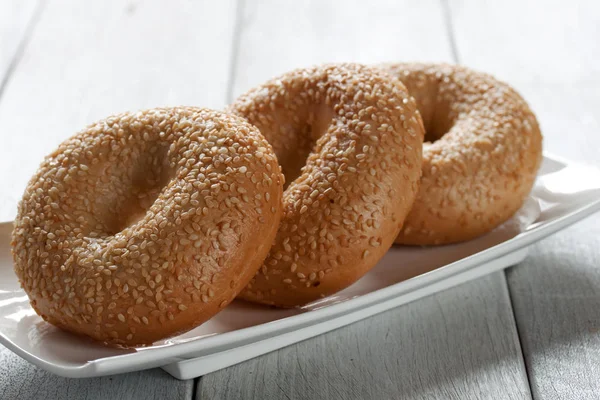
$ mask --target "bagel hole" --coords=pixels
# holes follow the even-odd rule
[[[307,107],[306,113],[299,118],[300,124],[295,123],[283,124],[279,127],[289,139],[285,141],[285,147],[280,141],[279,146],[273,146],[285,177],[284,191],[294,181],[300,176],[310,154],[316,151],[318,141],[327,131],[331,125],[334,115],[333,111],[326,107],[319,105],[315,105],[312,107]]]
[[[448,102],[442,99],[438,99],[434,102],[428,102],[426,98],[421,98],[415,95],[415,99],[420,110],[425,130],[424,142],[434,143],[443,138],[445,134],[449,132],[454,123],[453,119],[450,115],[450,110]]]
[[[310,138],[312,134],[311,127],[307,125],[301,128],[295,129],[294,135],[298,138],[294,142],[292,148],[283,149],[283,151],[278,151],[275,149],[281,166],[282,172],[285,177],[284,190],[286,190],[289,185],[301,175],[303,166],[304,166],[309,155],[314,147],[314,142]]]
[[[104,174],[108,175],[110,184],[103,188],[102,192],[97,201],[104,211],[100,222],[105,226],[106,234],[111,236],[140,221],[158,197],[173,175],[172,167],[170,168],[167,155],[170,146],[160,143],[153,143],[138,152],[133,151],[133,160],[129,159],[129,166],[122,165],[110,166],[104,169]]]
[[[445,132],[440,134],[441,133],[430,131],[426,131],[425,133],[424,142],[434,143],[435,142],[442,138]]]
[[[443,138],[444,135],[450,130],[451,126],[450,121],[434,119],[430,121],[424,121],[425,131],[424,142],[433,143]]]

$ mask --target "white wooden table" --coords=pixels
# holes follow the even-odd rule
[[[365,2],[340,0],[316,1],[158,1],[0,0],[0,220],[13,217],[16,203],[41,158],[65,138],[88,123],[115,112],[161,105],[189,104],[219,108],[255,84],[291,68],[329,61],[377,62],[399,60],[454,61],[490,72],[514,85],[525,96],[540,119],[548,152],[600,166],[600,7],[597,0],[535,2],[515,0],[498,2],[381,0]],[[523,264],[309,340],[192,381],[177,381],[159,369],[108,377],[78,380],[57,377],[32,366],[0,345],[0,399],[219,399],[223,398],[440,399],[600,399],[600,215],[595,216],[534,246]]]

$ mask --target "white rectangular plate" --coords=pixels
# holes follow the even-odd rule
[[[32,309],[14,274],[10,252],[11,223],[0,224],[0,342],[26,360],[56,374],[69,377],[91,377],[144,369],[160,366],[179,379],[187,379],[208,373],[348,324],[397,306],[520,262],[525,256],[528,245],[585,217],[600,209],[600,170],[563,161],[546,155],[535,187],[523,208],[509,221],[487,235],[465,243],[427,248],[394,246],[375,268],[353,285],[335,295],[298,309],[281,310],[236,301],[206,323],[182,335],[158,342],[148,347],[125,350],[105,347],[85,338],[75,336],[49,325],[38,317]]]

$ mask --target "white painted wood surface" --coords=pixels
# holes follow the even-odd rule
[[[259,83],[295,68],[305,67],[324,62],[352,62],[373,63],[394,60],[452,61],[451,49],[446,29],[443,10],[438,0],[424,0],[417,3],[406,0],[379,0],[367,3],[359,0],[335,0],[321,1],[315,0],[303,2],[268,0],[257,1],[241,0],[239,35],[233,81],[233,94],[237,96]]]
[[[543,8],[537,0],[511,0],[498,3],[492,2],[451,1],[451,14],[460,63],[491,73],[515,86],[527,100],[537,115],[543,129],[545,150],[567,158],[593,164],[600,161],[594,139],[600,136],[600,119],[598,115],[600,76],[600,39],[600,3],[594,0],[582,0],[572,1],[567,4],[559,0],[545,1]]]
[[[299,2],[274,0],[184,1],[80,2],[76,0],[44,0],[38,16],[36,1],[0,0],[0,82],[7,78],[0,94],[0,220],[10,219],[27,180],[43,156],[65,138],[92,121],[114,112],[160,105],[191,104],[218,108],[254,85],[290,69],[328,61],[374,62],[400,60],[457,61],[492,73],[518,87],[537,113],[546,137],[545,148],[559,155],[598,165],[600,88],[600,13],[595,1],[558,2],[512,1],[503,2],[378,0],[369,3],[339,0]],[[452,398],[543,399],[598,398],[600,391],[600,289],[599,215],[535,246],[528,260],[507,273],[514,315],[503,274],[499,273],[199,379],[195,389],[197,399],[228,398]],[[193,398],[193,382],[179,382],[158,369],[97,379],[75,380],[56,377],[32,366],[0,346],[0,399],[110,399]]]
[[[160,369],[151,370],[98,378],[80,379],[63,378],[42,370],[29,364],[0,345],[0,399],[5,400],[125,400],[138,399],[142,400],[153,399],[168,400],[191,399],[193,390],[193,380],[178,381]]]
[[[566,3],[557,1],[544,2],[543,8],[538,1],[513,1],[500,2],[451,2],[451,13],[454,23],[458,51],[461,62],[493,73],[515,85],[524,95],[538,115],[545,137],[545,148],[556,154],[600,167],[600,113],[600,42],[600,4],[596,1],[585,0]],[[508,280],[533,395],[539,399],[600,399],[600,214],[589,219],[534,246],[529,257],[523,264],[508,271]]]
[[[26,0],[20,1],[4,0],[0,0],[0,103],[10,77],[15,70],[32,31],[36,25],[41,9],[41,3],[37,0]],[[2,191],[0,197],[0,221],[6,220],[10,219],[11,211],[14,207],[14,196],[8,195],[7,191]],[[8,131],[0,127],[0,146],[3,147],[6,141],[5,137],[9,135]],[[0,150],[1,158],[7,158],[2,150]],[[4,183],[6,179],[1,179],[0,183]],[[9,174],[3,173],[0,177]]]
[[[14,205],[42,158],[62,141],[90,123],[113,113],[156,106],[190,104],[218,108],[224,106],[229,72],[235,8],[234,0],[211,2],[172,1],[167,4],[158,0],[141,2],[60,0],[47,3],[0,100],[0,136],[2,143],[0,171],[11,171],[2,175],[2,198],[0,220],[12,219],[15,211]]]
[[[0,95],[6,79],[10,71],[14,69],[15,63],[21,50],[24,46],[28,36],[26,32],[35,25],[35,19],[40,3],[36,0],[26,0],[20,1],[4,0],[0,0]]]

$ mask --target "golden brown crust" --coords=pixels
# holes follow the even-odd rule
[[[375,265],[392,244],[415,198],[421,172],[421,154],[424,131],[418,111],[403,85],[377,70],[354,64],[321,66],[293,71],[259,86],[236,100],[230,109],[255,124],[273,146],[289,185],[284,193],[284,214],[273,246],[262,268],[240,296],[246,300],[286,307],[302,305],[338,291],[354,282]]]
[[[396,243],[423,245],[452,243],[471,239],[489,231],[508,219],[520,208],[532,188],[542,157],[542,138],[536,118],[520,95],[508,85],[489,76],[460,66],[431,64],[399,64],[380,65],[383,69],[401,80],[415,99],[423,117],[426,133],[425,142],[423,154],[423,175],[418,196]]]
[[[108,343],[128,346],[146,344],[190,329],[205,321],[230,302],[248,282],[260,266],[275,236],[280,217],[283,178],[271,147],[255,128],[240,118],[211,110],[186,107],[156,109],[117,115],[95,123],[65,142],[45,160],[29,183],[19,207],[12,240],[15,270],[36,311],[46,320],[57,326]]]

